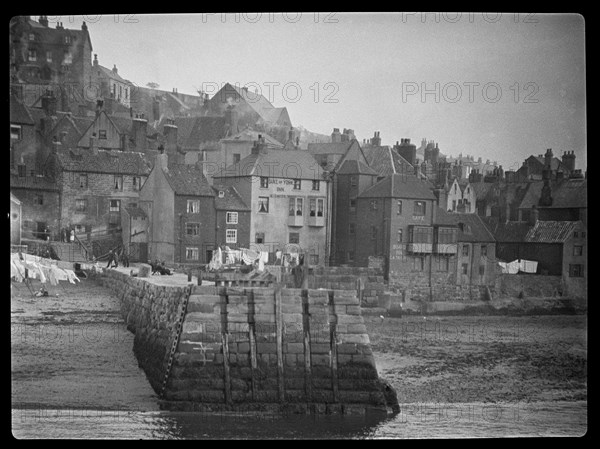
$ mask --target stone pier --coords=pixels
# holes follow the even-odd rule
[[[163,286],[113,270],[97,274],[97,279],[117,295],[129,330],[135,333],[134,351],[152,386],[161,398],[161,408],[171,410],[217,412],[330,413],[353,414],[377,413],[386,414],[397,405],[395,394],[385,382],[379,379],[356,292],[347,290],[299,289],[272,287]]]

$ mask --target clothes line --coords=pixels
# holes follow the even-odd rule
[[[28,254],[11,253],[11,279],[22,283],[26,278],[33,279],[39,279],[42,284],[49,283],[54,286],[58,285],[59,281],[67,281],[73,284],[81,281],[76,275],[73,270],[59,267],[54,260]]]

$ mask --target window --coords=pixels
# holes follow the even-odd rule
[[[120,200],[112,199],[111,199],[109,203],[109,212],[120,212],[120,206],[121,202]]]
[[[579,236],[579,234],[576,230],[573,234],[574,239],[575,238],[578,238]]]
[[[198,260],[199,258],[199,252],[197,247],[186,247],[186,259],[189,260]]]
[[[569,276],[572,277],[583,277],[584,275],[584,268],[582,264],[570,264],[569,267]]]
[[[237,243],[237,229],[226,229],[226,243],[233,243],[231,244]]]
[[[586,237],[586,232],[581,232],[581,237],[584,238]]]
[[[79,184],[80,188],[87,188],[88,186],[88,175],[86,174],[79,174]]]
[[[310,264],[313,265],[317,265],[319,262],[319,255],[317,254],[311,254],[310,257]]]
[[[119,85],[119,98],[123,97],[122,96],[122,87],[123,86]]]
[[[480,276],[484,276],[485,272],[485,265],[480,265],[479,268],[479,274]]]
[[[376,226],[371,226],[371,239],[376,241],[377,237],[378,230]]]
[[[29,37],[28,35],[30,41],[35,41],[35,34],[31,33],[30,32]]]
[[[400,215],[402,214],[402,200],[398,200],[397,203],[397,214]]]
[[[464,256],[468,256],[469,254],[469,246],[467,245],[463,245],[462,250],[462,255]]]
[[[354,251],[348,251],[347,254],[347,262],[354,262],[355,255]]]
[[[72,54],[68,51],[67,50],[64,54],[63,64],[69,65],[72,64]]]
[[[356,228],[355,223],[349,223],[348,226],[348,234],[353,235],[355,234],[355,230]]]
[[[295,190],[300,190],[301,188],[301,180],[299,179],[294,179],[294,183],[293,188]]]
[[[377,210],[378,202],[377,200],[373,200],[370,202],[370,206],[371,210]]]
[[[411,233],[409,236],[411,243],[426,244],[433,244],[433,227],[415,227],[411,229]]]
[[[321,190],[320,189],[320,181],[318,180],[313,180],[312,183],[312,190],[317,191]]]
[[[457,186],[455,183],[454,188],[454,192],[456,195],[457,191]]]
[[[352,186],[356,186],[357,184],[357,180],[355,176],[351,176],[350,179],[350,185]]]
[[[324,199],[317,199],[317,215],[318,217],[322,217],[324,212]]]
[[[140,184],[138,178],[135,176],[133,176],[132,179],[132,184],[133,190],[139,190],[140,186]]]
[[[425,216],[426,212],[426,203],[423,201],[415,201],[414,204],[414,208],[413,215],[418,216]]]
[[[289,233],[289,243],[292,244],[299,244],[299,233]]]
[[[87,200],[85,199],[77,199],[75,203],[75,210],[78,212],[85,212],[87,209]]]
[[[413,270],[416,271],[423,271],[424,269],[425,263],[425,259],[424,257],[416,256],[417,257],[413,257]]]
[[[199,213],[200,200],[187,200],[187,213]]]
[[[64,43],[66,44],[70,44],[72,41],[72,37],[68,35],[65,35],[64,38]]]
[[[46,54],[46,58],[47,62],[52,63],[52,53],[51,51],[47,51]]]
[[[43,195],[41,194],[34,194],[33,196],[34,204],[38,205],[42,205],[44,204]]]
[[[403,240],[402,235],[403,232],[402,229],[398,229],[397,234],[397,243],[402,243]]]
[[[349,203],[349,207],[351,211],[355,211],[356,207],[356,198],[350,198]]]
[[[487,245],[481,245],[481,256],[483,257],[487,257]]]
[[[200,223],[186,223],[186,235],[193,236],[198,236],[200,233]]]
[[[268,213],[269,211],[269,198],[267,197],[259,197],[258,200],[258,212],[264,213]]]
[[[226,215],[226,224],[238,224],[238,213],[236,212],[227,212]]]
[[[127,86],[124,90],[125,94],[125,99],[128,99],[128,90]]]
[[[289,200],[289,216],[302,216],[303,214],[303,200],[302,198],[298,198],[290,197]]]
[[[468,273],[468,264],[462,264],[462,273],[463,275],[467,275]]]
[[[583,246],[577,245],[573,247],[573,256],[582,256],[583,254]]]
[[[258,243],[263,244],[265,241],[265,234],[261,232],[257,232],[255,235],[255,242]]]
[[[107,134],[106,130],[99,130],[99,133],[98,138],[101,139],[107,139]]]
[[[439,228],[438,231],[438,244],[452,244],[456,243],[457,237],[457,233],[456,229],[448,228]]]
[[[28,52],[28,61],[33,62],[37,61],[37,51],[34,49],[29,49]]]
[[[269,186],[269,181],[267,177],[260,177],[260,187],[263,188],[268,188]]]
[[[234,164],[239,162],[241,159],[241,155],[237,153],[234,153],[233,156],[233,162]]]
[[[17,166],[18,172],[18,177],[23,178],[21,177],[26,177],[26,165],[20,164]]]
[[[10,128],[10,135],[11,139],[17,140],[21,140],[22,138],[22,130],[21,126],[17,125],[12,125],[11,123]]]
[[[207,161],[207,150],[202,150],[201,155],[201,161]]]
[[[438,267],[438,271],[443,272],[448,272],[449,270],[449,257],[440,256],[439,255],[437,259],[438,263],[437,265]]]
[[[114,189],[117,190],[123,190],[123,176],[121,175],[114,175]]]

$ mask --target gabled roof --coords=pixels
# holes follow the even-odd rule
[[[106,76],[110,78],[126,84],[130,84],[130,82],[121,77],[118,73],[116,73],[111,69],[109,69],[103,66],[98,64],[97,66],[92,66],[92,70],[98,69]]]
[[[27,125],[34,125],[35,123],[32,117],[27,108],[16,96],[11,94],[10,99],[10,121],[11,123]]]
[[[553,200],[551,206],[545,206],[551,208],[587,208],[587,179],[583,178],[576,178],[574,179],[568,179],[563,181],[556,186],[552,186],[551,195]]]
[[[388,146],[367,146],[364,150],[369,166],[381,176],[388,176],[395,173],[414,174],[414,170],[413,166],[394,150]]]
[[[481,200],[486,199],[494,184],[493,183],[479,182],[474,182],[476,183],[471,183],[471,187],[473,188],[477,200]]]
[[[339,168],[336,173],[339,174],[364,174],[376,176],[379,174],[361,161],[356,160],[352,160],[346,159],[341,164]]]
[[[165,176],[175,194],[181,195],[198,196],[214,196],[214,192],[203,173],[201,168],[195,165],[185,164],[169,164],[167,170],[162,169]]]
[[[247,206],[237,191],[234,186],[217,185],[213,185],[212,187],[215,193],[215,208],[218,210],[243,211],[249,211],[252,209]],[[219,197],[219,193],[220,191],[224,192],[224,197],[222,198]]]
[[[433,224],[439,226],[458,226],[455,218],[456,214],[447,212],[443,208],[437,207],[436,210],[436,216],[435,220]]]
[[[551,162],[551,168],[554,172],[555,171],[562,167],[562,161],[556,157],[552,157]],[[533,155],[526,159],[532,161],[537,161],[541,167],[542,168],[546,167],[545,166],[545,157],[543,156],[533,156]]]
[[[90,50],[93,50],[90,36],[86,30],[80,29],[73,29],[63,28],[59,29],[49,26],[47,27],[34,20],[27,18],[26,22],[34,31],[38,36],[37,40],[49,44],[53,44],[59,47],[63,46],[64,44],[62,37],[66,35],[72,36],[75,40],[75,45],[82,41],[82,39],[88,39],[90,46]]]
[[[480,217],[495,238],[498,243],[520,243],[525,242],[525,238],[527,234],[532,227],[527,221],[516,221],[502,222],[496,217]]]
[[[217,173],[213,178],[258,176],[262,176],[289,179],[299,179],[322,180],[324,171],[309,152],[302,150],[269,149],[259,154],[253,153]]]
[[[257,112],[264,121],[271,122],[275,115],[278,120],[282,108],[275,108],[262,94],[248,91],[248,89],[240,88],[234,85],[228,83],[222,88],[227,92],[234,92],[245,100],[250,107]],[[278,112],[273,109],[280,109]],[[219,93],[215,94],[219,96]]]
[[[352,143],[352,141],[345,142],[339,142],[309,143],[308,146],[308,152],[314,155],[323,154],[334,154],[341,155],[345,154]]]
[[[58,151],[57,155],[60,165],[64,171],[101,173],[115,174],[148,175],[150,171],[150,167],[143,153],[127,151],[110,151],[99,149],[96,155],[88,149],[66,150],[65,149]]]
[[[435,200],[436,198],[433,193],[433,186],[430,182],[423,180],[419,180],[413,175],[393,174],[383,179],[360,194],[358,198],[391,198],[426,199]]]
[[[130,216],[133,217],[140,217],[147,218],[147,214],[146,213],[142,208],[138,207],[130,206],[126,206],[125,209]]]
[[[285,146],[269,135],[263,132],[259,132],[251,129],[246,129],[232,136],[224,137],[221,141],[228,142],[254,142],[258,141],[259,135],[263,137],[268,148],[274,148],[279,149]]]
[[[573,231],[580,222],[578,221],[537,221],[535,225],[531,228],[525,237],[525,242],[536,243],[563,243],[570,237]]]
[[[210,142],[216,142],[225,137],[225,117],[203,116],[205,117],[174,117],[174,123],[178,128],[178,133],[177,137],[178,143],[183,149],[189,149],[200,150],[203,143]]]

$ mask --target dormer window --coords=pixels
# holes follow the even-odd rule
[[[225,194],[225,192],[221,190],[218,193],[218,197],[220,198],[224,198]]]
[[[36,39],[36,37],[34,33],[30,33],[29,36],[29,41],[35,41]]]
[[[64,43],[67,44],[71,44],[72,42],[72,37],[68,35],[65,35],[64,38]]]

